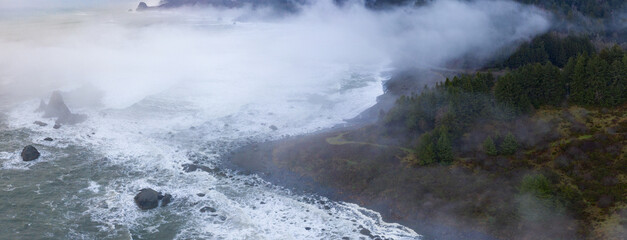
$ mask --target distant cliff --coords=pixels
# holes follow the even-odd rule
[[[254,8],[261,7],[270,7],[278,10],[285,11],[296,11],[299,7],[308,2],[307,0],[162,0],[159,5],[159,7],[164,8],[172,8],[186,6],[212,6],[217,7],[236,8],[248,5]]]
[[[158,6],[164,8],[169,8],[187,6],[211,6],[233,8],[241,7],[247,5],[254,7],[252,8],[261,7],[269,7],[283,11],[297,11],[301,6],[316,1],[314,0],[162,0]],[[431,1],[429,0],[365,0],[364,5],[369,8],[378,9],[401,5],[419,5]],[[350,0],[333,0],[337,5],[343,5]]]

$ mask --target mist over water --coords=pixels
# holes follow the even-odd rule
[[[112,10],[110,6],[103,9],[95,7],[75,11],[35,15],[25,18],[18,17],[4,21],[1,27],[0,61],[3,92],[30,97],[45,96],[54,88],[72,89],[87,85],[104,92],[103,103],[105,107],[124,108],[148,96],[188,82],[200,82],[204,86],[227,83],[229,89],[221,89],[216,92],[236,92],[234,99],[246,98],[260,100],[265,97],[288,94],[301,88],[321,90],[325,87],[336,85],[338,80],[351,66],[375,70],[390,67],[440,67],[455,59],[471,56],[487,60],[494,52],[545,31],[550,26],[545,14],[538,9],[502,1],[489,1],[467,2],[444,0],[417,9],[407,8],[377,12],[371,11],[356,3],[339,8],[330,1],[320,1],[316,4],[305,6],[301,13],[282,17],[273,17],[263,9],[181,9],[170,11],[126,12],[124,8]]]
[[[68,9],[68,5],[41,4],[34,13],[29,6],[6,5],[0,1],[6,9],[20,9],[24,12],[0,19],[0,83],[1,109],[7,109],[0,120],[0,165],[2,214],[0,220],[8,226],[0,231],[0,237],[37,236],[43,232],[52,238],[97,238],[128,239],[131,235],[136,238],[299,239],[336,239],[346,236],[357,239],[360,229],[367,229],[374,234],[397,239],[418,238],[418,234],[402,226],[383,222],[378,214],[351,204],[328,201],[320,197],[296,195],[254,177],[225,170],[219,173],[202,172],[184,173],[181,165],[194,162],[217,167],[226,153],[243,144],[306,133],[340,124],[371,106],[382,92],[381,84],[393,70],[409,67],[449,67],[451,62],[463,56],[485,61],[502,48],[531,38],[549,28],[548,16],[538,9],[505,1],[438,1],[421,8],[400,8],[387,11],[371,11],[354,1],[339,8],[330,1],[319,1],[306,6],[297,14],[274,16],[270,9],[175,9],[164,11],[128,12],[128,1],[116,1],[102,5],[94,1]],[[35,110],[40,98],[47,98],[52,90],[62,90],[72,111],[88,115],[86,122],[53,130],[54,119],[43,119]],[[151,211],[139,211],[132,199],[138,190],[146,187],[170,193],[175,199],[171,206]],[[34,162],[22,162],[18,155],[22,147],[32,143],[42,151],[42,158]],[[208,214],[198,212],[204,205],[216,208],[216,213]],[[49,123],[49,127],[39,127],[31,123],[38,120]],[[16,206],[18,198],[30,199]],[[44,142],[44,137],[52,137],[56,141]],[[34,217],[44,219],[39,222],[29,222]]]

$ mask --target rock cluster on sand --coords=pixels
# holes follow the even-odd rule
[[[32,161],[40,157],[40,154],[36,148],[31,145],[25,146],[21,153],[21,158],[22,156],[23,161]]]
[[[164,207],[168,205],[172,200],[172,195],[168,194],[163,195],[163,194],[154,190],[150,188],[144,188],[146,189],[141,189],[139,193],[133,198],[138,207],[143,210],[153,209],[159,206],[159,201],[161,201],[161,206]]]

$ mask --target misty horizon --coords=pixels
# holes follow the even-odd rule
[[[241,9],[221,10],[210,8],[165,10],[142,12],[127,12],[123,9],[95,8],[89,12],[63,12],[47,14],[26,21],[14,22],[6,19],[1,30],[4,34],[2,59],[3,91],[11,90],[12,95],[22,95],[27,88],[31,97],[44,97],[53,89],[69,90],[88,86],[104,93],[103,105],[110,107],[127,107],[147,96],[188,81],[204,82],[229,81],[242,92],[265,86],[327,86],[351,68],[389,69],[442,67],[454,60],[469,57],[485,62],[504,49],[529,39],[547,30],[549,26],[548,14],[538,9],[509,2],[480,1],[467,3],[455,1],[437,1],[427,6],[415,9],[409,7],[379,12],[369,10],[358,4],[349,4],[339,7],[330,1],[318,1],[294,15],[277,18],[269,17],[263,9]],[[221,25],[223,29],[205,29],[213,25]],[[34,85],[41,85],[44,89],[35,89]],[[232,76],[224,75],[240,72]]]

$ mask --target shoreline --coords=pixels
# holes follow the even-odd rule
[[[488,239],[498,239],[472,229],[462,229],[435,221],[426,216],[422,218],[408,216],[416,211],[407,212],[403,210],[409,204],[389,199],[383,199],[366,192],[353,191],[345,187],[338,187],[344,181],[331,178],[325,178],[306,169],[296,170],[299,156],[281,156],[286,149],[297,148],[299,144],[314,145],[339,134],[360,130],[376,123],[381,112],[386,112],[392,107],[399,96],[406,95],[419,91],[428,81],[415,82],[416,78],[420,76],[429,76],[423,71],[403,71],[396,74],[389,80],[383,83],[385,90],[383,94],[377,97],[377,103],[364,111],[354,118],[330,128],[324,129],[303,135],[293,136],[277,140],[250,144],[239,147],[228,154],[220,167],[231,169],[247,174],[257,174],[263,179],[278,186],[286,188],[298,194],[312,194],[326,197],[334,201],[340,201],[354,203],[380,213],[384,221],[398,223],[412,229],[423,236],[425,240],[432,239]],[[402,168],[402,163],[396,159],[387,162],[395,168]],[[329,144],[329,148],[342,147]],[[389,155],[390,151],[386,151],[381,155]],[[399,149],[387,149],[393,152]],[[434,80],[432,76],[427,80]]]
[[[363,192],[353,192],[332,185],[341,183],[341,181],[333,182],[321,181],[314,176],[310,176],[290,169],[274,161],[273,157],[275,149],[293,141],[308,140],[312,138],[327,137],[339,132],[327,130],[305,135],[291,137],[275,141],[251,144],[240,147],[233,151],[226,157],[222,167],[238,171],[245,174],[256,174],[266,181],[289,190],[298,194],[309,194],[327,197],[329,200],[353,203],[380,213],[384,221],[398,223],[415,231],[426,239],[448,239],[491,240],[496,238],[471,229],[459,229],[455,227],[432,222],[429,218],[420,219],[407,216],[403,211],[404,206],[398,207],[400,203],[389,200],[379,199]]]

